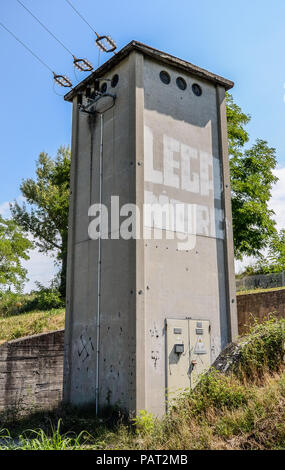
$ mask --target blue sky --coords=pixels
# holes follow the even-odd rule
[[[262,0],[241,0],[237,2],[221,0],[175,0],[122,0],[118,1],[70,0],[98,32],[109,34],[116,40],[119,48],[135,39],[189,61],[234,81],[236,86],[232,91],[235,101],[253,118],[248,128],[252,140],[259,137],[268,141],[270,145],[276,148],[280,173],[285,166],[285,141],[284,137],[285,121],[285,63],[284,56],[285,30],[284,26],[285,10],[285,0],[266,1]],[[0,207],[5,208],[7,203],[20,195],[19,186],[22,178],[33,177],[37,155],[44,150],[53,156],[60,144],[69,145],[71,137],[71,105],[54,93],[51,73],[0,27],[1,55],[1,71],[0,156],[1,160]],[[88,57],[94,66],[98,66],[98,50],[94,45],[94,34],[64,0],[21,0],[78,57]],[[55,71],[66,74],[76,83],[71,56],[53,39],[35,21],[15,0],[0,0],[0,20],[21,39]],[[108,58],[106,54],[101,57],[101,63]],[[283,191],[279,183],[279,194]]]

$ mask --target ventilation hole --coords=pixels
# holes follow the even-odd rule
[[[177,85],[179,89],[184,90],[182,91],[186,90],[187,86],[186,81],[181,77],[177,77],[176,82]]]
[[[161,71],[160,74],[160,78],[163,83],[168,85],[170,83],[171,79],[169,73],[165,71]]]
[[[119,79],[119,78],[118,74],[115,74],[112,79],[111,82],[111,87],[113,87],[113,88],[117,86]]]
[[[104,82],[101,87],[101,92],[104,93],[107,91],[107,84],[108,83]]]
[[[197,96],[201,96],[202,94],[202,90],[200,86],[201,85],[195,84],[192,85],[192,90],[195,95]]]

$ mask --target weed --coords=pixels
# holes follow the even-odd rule
[[[149,413],[145,410],[140,410],[138,415],[132,420],[136,428],[136,432],[139,434],[143,435],[150,434],[153,432],[155,423],[154,416],[150,413]]]

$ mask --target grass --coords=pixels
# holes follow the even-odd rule
[[[134,450],[202,450],[211,449],[244,450],[285,449],[285,370],[276,374],[265,373],[263,387],[252,384],[243,385],[234,377],[226,377],[219,373],[207,378],[199,392],[181,395],[169,414],[159,420],[148,413],[136,418],[136,428],[130,423],[124,421],[123,416],[115,422],[108,423],[108,419],[100,420],[94,416],[94,410],[83,413],[75,409],[65,409],[49,414],[39,414],[10,426],[10,431],[3,429],[0,433],[1,444],[0,449],[47,450],[91,449]]]
[[[40,413],[9,422],[0,416],[0,440],[2,449],[16,448],[45,450],[50,449],[139,449],[176,450],[209,449],[246,449],[250,450],[273,449],[285,449],[285,367],[284,363],[285,321],[272,318],[268,321],[252,327],[250,333],[240,340],[243,344],[240,365],[227,376],[215,370],[203,376],[197,388],[179,396],[167,415],[161,419],[157,419],[143,409],[135,419],[128,419],[116,410],[109,409],[101,419],[96,418],[93,408],[80,409],[63,407],[52,412]]]
[[[46,332],[64,328],[65,309],[53,309],[48,311],[36,311],[0,317],[0,344],[12,340],[22,337]]]
[[[284,290],[285,288],[285,287],[275,287],[273,288],[268,288],[264,289],[260,288],[255,289],[243,290],[236,292],[236,295],[255,294],[256,293],[268,292],[280,290]]]

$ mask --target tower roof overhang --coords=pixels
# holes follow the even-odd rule
[[[180,70],[194,75],[202,79],[206,80],[223,87],[227,90],[231,89],[235,84],[231,81],[188,62],[139,42],[133,40],[124,47],[82,81],[78,84],[63,97],[67,101],[72,101],[74,96],[90,85],[94,81],[102,77],[112,69],[133,51],[136,51],[161,63],[170,66],[175,67]]]

